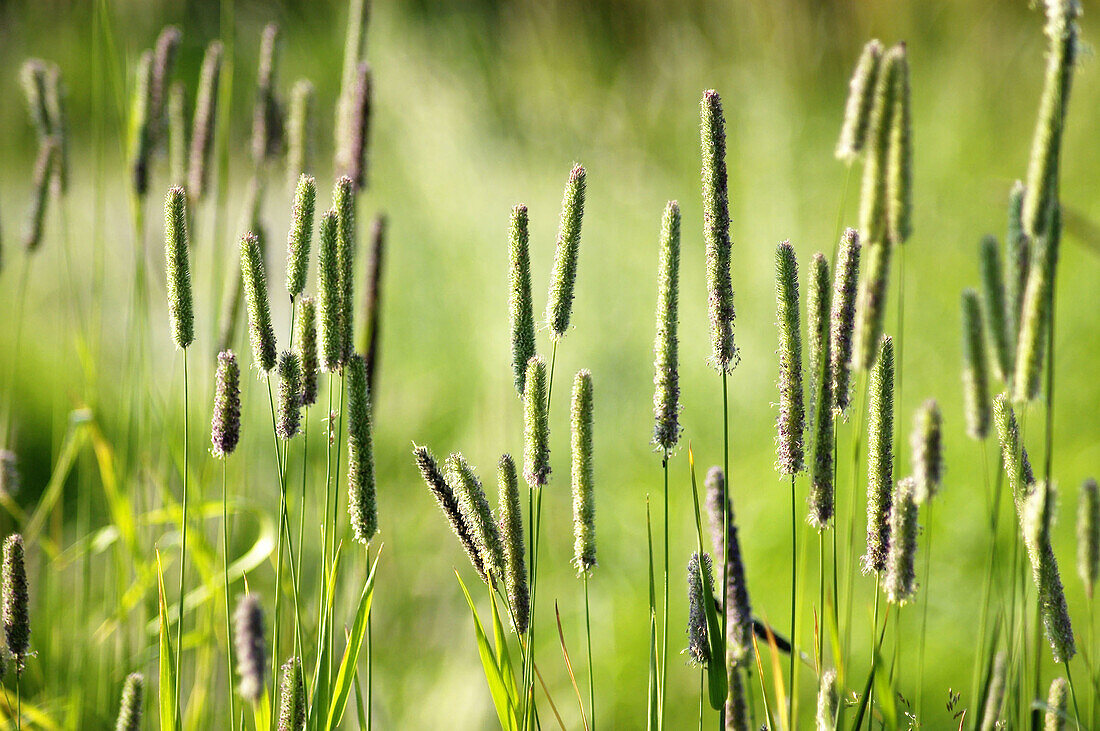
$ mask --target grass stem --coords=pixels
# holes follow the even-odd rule
[[[594,687],[594,668],[592,660],[592,650],[590,620],[590,609],[588,583],[588,571],[583,572],[583,579],[585,599],[585,612],[586,634],[589,674],[589,702],[590,706],[589,715],[591,731],[595,731],[596,727],[595,718]]]
[[[186,593],[185,589],[188,521],[188,485],[189,417],[188,368],[187,349],[183,348],[183,375],[184,379],[183,398],[184,423],[183,434],[183,470],[182,487],[183,495],[181,520],[182,524],[181,555],[179,589],[179,599],[177,611],[175,674],[175,690],[177,725],[180,725],[182,718],[182,703],[180,695],[183,615]]]
[[[223,456],[221,473],[222,481],[222,517],[223,539],[223,564],[226,634],[227,641],[226,648],[227,665],[228,671],[227,680],[230,711],[230,726],[236,715],[233,681],[235,670],[233,652],[233,636],[231,622],[229,564],[229,525],[227,515],[227,499],[226,458]]]

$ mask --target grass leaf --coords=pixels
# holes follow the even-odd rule
[[[474,623],[477,644],[485,675],[501,727],[506,731],[516,731],[519,727],[518,715],[509,695],[502,673],[478,615],[472,597],[456,571],[455,573],[471,611]]]
[[[160,728],[165,731],[173,731],[176,727],[176,717],[175,680],[170,633],[170,621],[165,596],[162,567],[159,550],[156,553],[159,602],[159,706]]]
[[[356,673],[359,656],[365,636],[372,599],[377,566],[381,550],[375,559],[363,588],[354,622],[336,679],[327,717],[327,729],[334,729],[340,724]]]

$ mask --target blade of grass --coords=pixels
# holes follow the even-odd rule
[[[577,700],[583,726],[586,731],[590,728],[584,711],[583,701],[575,676],[570,658],[567,649],[560,617],[560,612],[557,604],[555,601],[555,613],[557,624],[559,640],[564,660]]]
[[[176,729],[176,717],[175,682],[173,667],[173,654],[170,633],[170,620],[165,598],[163,571],[159,550],[156,550],[158,591],[159,637],[159,714],[160,728],[169,731]]]
[[[358,663],[358,659],[366,632],[367,621],[371,607],[377,566],[381,551],[380,547],[363,588],[350,635],[336,678],[327,716],[327,727],[331,729],[336,728],[341,722],[354,679]]]
[[[519,728],[519,721],[514,703],[510,697],[502,673],[478,615],[470,593],[456,570],[455,574],[468,604],[473,618],[476,640],[486,679],[501,727],[507,731],[514,731]]]
[[[780,659],[780,655],[774,634],[769,624],[766,620],[763,624],[767,637],[771,662],[776,699],[776,704],[779,714],[780,728],[791,729],[791,722],[787,712],[787,705],[784,701],[786,691],[783,680],[783,672]],[[791,661],[793,664],[796,660],[792,647]]]

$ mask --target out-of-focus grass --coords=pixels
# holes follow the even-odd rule
[[[916,404],[933,395],[945,409],[947,478],[936,520],[925,688],[928,727],[944,725],[947,689],[968,690],[985,540],[982,449],[965,438],[961,409],[959,291],[978,282],[977,243],[984,232],[1003,234],[1008,189],[1025,171],[1043,64],[1042,16],[1023,3],[917,2],[885,5],[797,2],[681,3],[625,1],[600,3],[375,3],[368,43],[377,91],[369,191],[360,212],[387,211],[390,223],[375,434],[383,556],[373,610],[376,711],[379,727],[487,727],[494,722],[463,600],[449,570],[466,562],[412,466],[411,439],[442,453],[461,449],[489,482],[500,452],[521,452],[520,408],[512,387],[506,314],[507,221],[513,203],[529,204],[536,314],[544,305],[562,185],[574,159],[588,167],[588,192],[573,330],[559,347],[557,377],[562,385],[582,366],[592,369],[596,390],[597,570],[590,586],[599,716],[618,727],[639,727],[645,708],[648,628],[644,524],[645,494],[660,494],[660,459],[650,450],[653,316],[659,223],[664,201],[676,197],[683,208],[681,348],[685,434],[702,466],[721,460],[720,381],[705,363],[708,353],[699,190],[698,101],[703,88],[719,89],[726,106],[738,341],[744,359],[731,380],[731,484],[755,611],[783,628],[788,615],[787,491],[773,468],[775,346],[772,252],[778,239],[791,238],[804,268],[814,250],[831,252],[840,201],[843,224],[854,224],[859,179],[832,158],[849,71],[865,39],[908,40],[912,72],[915,155],[915,235],[907,245],[904,386],[896,411],[906,436]],[[48,475],[65,410],[91,392],[104,423],[117,427],[127,385],[125,324],[132,251],[117,117],[107,119],[105,206],[93,217],[92,115],[89,7],[25,2],[0,8],[0,88],[11,103],[0,108],[0,203],[5,245],[0,302],[13,313],[18,267],[17,236],[27,198],[33,141],[18,95],[16,68],[26,54],[57,60],[70,88],[73,147],[72,243],[78,294],[101,317],[93,391],[87,391],[73,344],[75,325],[54,215],[34,267],[15,400],[25,488],[18,501],[30,509]],[[1087,53],[1075,81],[1065,144],[1062,197],[1071,214],[1059,270],[1055,475],[1062,487],[1063,510],[1055,538],[1075,622],[1084,627],[1086,604],[1072,567],[1075,489],[1100,461],[1099,323],[1092,295],[1100,273],[1100,154],[1093,139],[1100,83]],[[318,86],[320,203],[328,205],[331,120],[342,51],[341,7],[238,2],[233,149],[245,149],[259,29],[270,18],[283,23],[286,35],[280,89],[305,75]],[[82,626],[72,625],[60,586],[46,587],[50,567],[41,561],[32,576],[39,701],[61,717],[73,682],[96,688],[84,711],[87,724],[107,721],[126,673],[136,668],[155,676],[155,634],[126,658],[104,650],[93,680],[59,668],[69,644],[88,641],[114,602],[112,586],[94,591]],[[565,387],[552,405],[553,474],[544,509],[543,619],[557,600],[574,659],[583,643],[582,584],[572,576]],[[113,4],[116,49],[127,68],[165,22],[183,26],[180,78],[193,85],[204,44],[217,35],[215,3],[185,12],[171,4]],[[245,377],[245,433],[229,477],[238,499],[277,513],[262,383]],[[155,277],[148,359],[170,412],[166,441],[178,432],[178,360],[171,351],[160,273],[162,171],[151,188],[148,239]],[[205,445],[212,365],[206,281],[196,281],[198,334],[193,369],[193,444]],[[693,546],[685,454],[673,459],[672,562],[680,567]],[[270,289],[280,293],[290,194],[276,182],[268,195]],[[554,636],[549,630],[539,638],[539,663],[568,724],[580,722]],[[694,719],[697,676],[672,655],[669,717]],[[850,425],[840,428],[840,516],[848,515]],[[854,648],[864,648],[871,585],[858,578]],[[684,645],[685,605],[675,573],[671,647]],[[192,455],[209,499],[217,489],[216,465],[198,448]],[[903,647],[901,693],[915,698],[915,643]],[[240,155],[231,168],[233,221],[244,193],[246,159]],[[93,302],[90,291],[95,246],[104,252],[107,287]],[[65,497],[72,515],[79,490],[97,483],[88,463]],[[15,319],[6,315],[0,327],[0,353],[12,353]],[[320,457],[319,409],[312,410],[310,454]],[[271,570],[255,571],[249,584],[270,597]],[[289,307],[277,297],[274,317],[284,341]],[[1034,454],[1041,454],[1036,408],[1026,437]],[[156,527],[141,532],[149,555],[165,535]],[[1081,20],[1084,40],[1097,38],[1094,13]],[[237,251],[228,235],[213,243],[227,260]],[[919,613],[906,611],[903,628],[916,634]],[[809,710],[809,674],[803,676],[803,710]],[[349,579],[343,607],[359,593]],[[198,262],[213,242],[198,239]],[[97,527],[109,518],[96,499]],[[111,81],[106,109],[118,108]],[[858,649],[855,677],[868,660]],[[809,612],[801,629],[808,648]]]

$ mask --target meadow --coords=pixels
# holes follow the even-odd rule
[[[1100,458],[1099,322],[1091,294],[1100,275],[1100,155],[1092,143],[1097,103],[1093,14],[1075,15],[1062,78],[1047,69],[1059,46],[1046,15],[1076,10],[1075,3],[727,3],[319,3],[205,2],[188,6],[103,0],[76,4],[7,3],[0,11],[0,129],[0,410],[4,455],[0,533],[24,536],[30,649],[11,651],[20,601],[4,568],[5,664],[0,715],[10,728],[197,728],[277,725],[283,662],[300,656],[309,728],[715,728],[961,728],[1098,727],[1093,603],[1085,584],[1096,528],[1078,531],[1080,497]],[[860,242],[861,284],[871,293],[868,263],[891,249],[879,327],[893,339],[893,389],[885,389],[877,339],[863,331],[869,294],[856,305],[855,343],[871,356],[851,377],[850,405],[822,428],[820,354],[832,351],[812,305],[829,293],[851,228]],[[903,477],[937,493],[898,525],[913,534],[911,586],[863,572],[867,493],[877,464],[891,503]],[[993,311],[1009,321],[1024,309],[989,303],[1008,275],[986,276],[992,250],[1008,272],[1019,240],[1040,272],[1052,237],[1060,242],[1047,282],[1035,286],[1037,359],[1014,345],[1002,368]],[[873,37],[892,76],[870,75],[867,127],[875,139],[875,86],[888,77],[894,125],[880,128],[882,146],[837,159],[852,72]],[[724,542],[711,543],[712,464],[723,469],[755,627],[721,621]],[[321,368],[315,402],[298,412],[292,352],[309,383],[302,296],[314,298]],[[1058,561],[1076,654],[1044,637],[1051,555]],[[209,149],[195,143],[203,64],[215,39],[223,45]],[[239,367],[240,441],[225,437],[235,410],[215,407],[218,352],[229,346]],[[724,706],[725,644],[747,646],[735,669],[753,723]],[[120,722],[120,696],[129,674],[142,674],[141,726]],[[688,584],[704,583],[692,553],[711,552],[713,601],[689,607]],[[839,716],[818,720],[819,676],[836,669]],[[982,349],[989,392],[971,405],[963,368]],[[494,529],[498,482],[514,482],[518,520]],[[912,440],[928,400],[936,400],[941,439]],[[535,600],[530,634],[515,629],[520,583]],[[1035,475],[1028,480],[1010,440],[1009,405]],[[1060,715],[1047,709],[1052,681],[1073,678]],[[728,281],[722,266],[722,185],[728,184]],[[307,124],[296,123],[302,78],[313,85]],[[1011,235],[1015,181],[1029,185],[1017,198],[1025,239]],[[1070,76],[1067,112],[1042,103]],[[232,367],[223,359],[221,401],[232,400]],[[966,339],[966,307],[984,322],[978,337]],[[835,489],[835,518],[822,514],[825,482]],[[821,469],[822,436],[835,441],[835,461]],[[714,340],[730,323],[738,357]],[[1016,394],[1017,360],[1036,387]],[[298,224],[309,253],[287,255]],[[974,415],[985,408],[989,427],[977,440]],[[867,166],[881,163],[883,180],[868,187]],[[737,319],[722,308],[728,282]],[[42,236],[29,236],[41,201]]]

